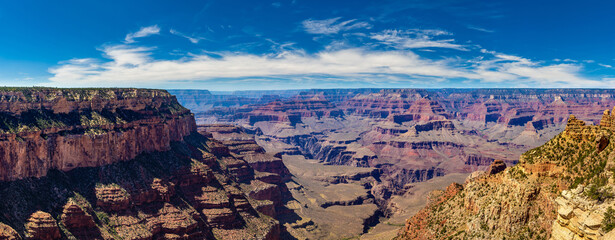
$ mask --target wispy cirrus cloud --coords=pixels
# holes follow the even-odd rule
[[[346,21],[338,22],[342,17],[337,17],[333,18],[321,20],[314,20],[310,19],[302,21],[302,24],[306,32],[312,34],[336,34],[340,32],[347,31],[355,29],[370,29],[372,26],[368,22],[358,21],[355,19],[348,20]]]
[[[493,33],[496,31],[480,27],[473,25],[467,25],[466,27],[469,29],[478,31],[483,32],[489,33]]]
[[[197,44],[202,40],[206,40],[206,38],[198,36],[193,36],[195,35],[189,36],[174,29],[170,29],[169,31],[171,34],[179,36],[187,39],[191,42],[195,44]]]
[[[140,38],[159,34],[160,32],[160,28],[156,25],[146,27],[142,27],[139,31],[132,33],[127,34],[125,38],[125,43],[134,43],[136,38]]]
[[[464,45],[456,44],[454,39],[449,37],[453,34],[445,31],[430,29],[412,29],[410,30],[387,30],[380,32],[371,34],[370,38],[377,40],[381,43],[400,49],[430,48],[446,48],[464,51],[468,50]]]

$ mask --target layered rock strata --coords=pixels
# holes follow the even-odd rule
[[[65,171],[81,167],[94,167],[132,159],[144,152],[168,151],[172,141],[181,141],[183,137],[196,130],[194,119],[189,110],[182,107],[171,95],[164,91],[131,89],[66,90],[56,89],[43,89],[38,91],[29,91],[0,92],[0,118],[2,119],[0,141],[0,181],[14,180],[23,178],[45,176],[50,169]]]
[[[2,137],[0,141],[1,163],[3,167],[0,184],[0,213],[0,239],[279,239],[282,233],[279,222],[273,218],[276,209],[266,208],[268,201],[273,208],[282,196],[269,193],[265,190],[248,189],[242,185],[258,182],[268,185],[259,179],[249,163],[220,142],[215,140],[210,133],[198,134],[193,116],[165,91],[132,89],[45,89],[14,89],[0,93],[0,111]],[[284,173],[285,166],[274,163],[271,171]],[[261,176],[263,180],[282,179],[274,177]]]
[[[503,162],[497,160],[492,163],[487,173],[477,172],[470,175],[460,190],[453,194],[441,194],[417,214],[408,220],[404,228],[399,232],[398,239],[440,239],[459,238],[488,239],[514,239],[518,238],[537,239],[612,239],[615,232],[611,231],[615,225],[614,195],[612,186],[614,181],[612,170],[615,163],[611,141],[613,137],[609,126],[602,123],[598,126],[588,125],[574,116],[570,116],[565,130],[544,145],[524,153],[516,166],[507,168]]]

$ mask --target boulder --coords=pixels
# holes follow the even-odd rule
[[[573,208],[567,205],[566,205],[558,208],[558,213],[562,218],[566,219],[570,219],[572,217],[573,213]]]

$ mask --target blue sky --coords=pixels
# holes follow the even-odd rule
[[[608,88],[615,87],[615,1],[504,1],[446,1],[320,1],[316,0],[244,1],[30,1],[19,1],[0,1],[0,85],[76,87],[121,87],[190,88],[220,90],[381,87],[428,88],[465,87],[585,87]]]

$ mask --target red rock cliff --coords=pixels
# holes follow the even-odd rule
[[[0,181],[7,181],[31,177],[44,177],[51,168],[66,171],[80,167],[94,167],[132,159],[141,153],[169,150],[171,141],[179,141],[197,129],[191,112],[182,107],[172,95],[162,90],[130,89],[15,89],[0,91]]]

